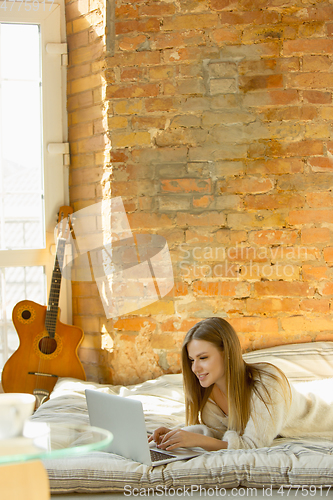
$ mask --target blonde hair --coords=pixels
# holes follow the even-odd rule
[[[186,425],[193,425],[202,422],[201,412],[209,397],[213,386],[206,388],[202,387],[192,370],[187,349],[189,342],[194,339],[208,341],[223,353],[227,392],[229,417],[228,422],[229,429],[234,430],[242,434],[250,417],[250,407],[251,397],[254,392],[264,403],[268,409],[271,402],[269,392],[262,381],[262,376],[268,376],[279,383],[283,392],[290,391],[289,383],[283,373],[276,368],[278,375],[269,371],[269,363],[248,364],[243,360],[241,347],[239,339],[233,327],[225,319],[218,317],[212,317],[201,321],[189,330],[185,337],[182,348],[182,365],[186,412]]]

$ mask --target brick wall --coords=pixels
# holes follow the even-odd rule
[[[76,210],[107,197],[122,196],[133,231],[155,233],[166,237],[171,252],[175,281],[174,289],[168,296],[146,308],[119,318],[106,319],[95,285],[91,283],[73,283],[74,321],[85,330],[85,339],[80,354],[89,378],[106,382],[133,383],[180,369],[179,349],[186,331],[200,319],[216,314],[228,318],[239,334],[244,350],[296,341],[332,338],[332,329],[333,199],[331,191],[333,184],[332,98],[333,82],[333,6],[329,1],[311,0],[148,0],[116,1],[114,56],[105,52],[103,6],[94,0],[67,3],[68,37],[70,55],[68,100],[71,153],[71,202]]]

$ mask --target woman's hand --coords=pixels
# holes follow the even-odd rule
[[[175,429],[165,433],[161,437],[160,442],[157,447],[166,451],[170,451],[176,448],[183,447],[187,448],[201,446],[202,444],[202,435],[184,430],[180,429]]]
[[[181,429],[175,429],[171,430],[165,427],[160,427],[154,431],[148,440],[149,442],[154,441],[157,445],[158,448],[168,451],[181,447],[200,447],[208,451],[215,451],[227,448],[228,444],[227,442],[211,437]]]
[[[149,436],[148,441],[149,442],[153,441],[157,444],[155,445],[159,445],[164,435],[165,435],[170,432],[170,429],[165,427],[161,427],[157,429]]]
[[[201,446],[198,443],[200,439],[200,435],[196,433],[189,432],[181,429],[171,429],[164,427],[160,427],[153,432],[148,439],[148,442],[154,441],[158,448],[165,450],[171,450],[180,447],[190,447]]]

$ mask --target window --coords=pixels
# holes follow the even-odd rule
[[[54,233],[59,207],[68,204],[67,161],[66,149],[67,131],[66,102],[66,69],[64,53],[65,20],[63,3],[29,0],[0,0],[0,295],[1,299],[0,314],[0,371],[8,358],[18,347],[19,339],[11,320],[11,313],[15,304],[21,300],[27,299],[46,305],[55,256],[50,251],[54,241]],[[63,322],[70,322],[67,304],[70,293],[69,282],[63,281],[60,298]]]

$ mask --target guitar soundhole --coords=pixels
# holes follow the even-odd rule
[[[24,310],[21,314],[22,318],[25,320],[29,320],[31,317],[31,312],[28,310]]]
[[[55,351],[57,347],[57,343],[55,339],[53,338],[47,337],[43,337],[39,342],[38,347],[41,352],[46,355],[50,355],[51,354]]]

